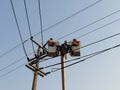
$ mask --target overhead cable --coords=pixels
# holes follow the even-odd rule
[[[81,49],[95,44],[106,40],[120,35],[120,33],[118,33],[107,37],[94,42],[90,43],[79,48],[77,49]],[[22,59],[17,60],[10,64],[6,66],[1,69],[0,70],[1,71],[2,71],[10,67],[19,62],[25,58],[25,56],[21,58]],[[48,59],[42,59],[40,62],[46,61],[54,58],[46,58]],[[47,65],[49,66],[43,67],[44,68],[51,67],[51,65]],[[83,58],[89,55],[85,55],[86,56],[79,57],[81,58]],[[71,60],[64,62],[66,63],[67,62],[71,62],[69,61]],[[57,65],[59,65],[59,63],[54,64]],[[28,55],[32,54],[33,53],[29,53]],[[94,54],[93,52],[92,55]],[[88,54],[90,55],[92,54]],[[53,57],[55,58],[57,57]],[[73,58],[73,60],[74,60],[74,59]],[[54,66],[54,65],[53,64],[53,66]]]
[[[106,18],[111,16],[119,12],[120,12],[120,10],[118,10],[116,11],[111,13],[105,16],[104,17],[97,20],[87,25],[86,25],[79,29],[75,30],[75,31],[61,37],[56,40],[58,40],[62,39],[76,32],[86,28],[102,20],[106,19]],[[0,54],[0,58],[4,56],[12,51],[21,45],[21,43],[12,48],[7,51],[1,55]],[[28,41],[29,39],[29,38],[25,40],[24,43]],[[81,37],[80,35],[79,37],[75,37],[77,38]],[[35,36],[35,35],[34,34],[34,36]]]
[[[6,55],[20,46],[21,46],[21,43],[19,44],[14,47],[10,49],[4,53],[0,55],[0,58],[4,57]],[[25,40],[24,43],[25,43],[29,40]]]
[[[27,9],[26,0],[24,0],[24,5],[26,14],[28,26],[30,35],[30,39],[32,36],[32,34],[30,24],[28,13]],[[32,48],[35,55],[35,51],[33,42],[31,40]]]
[[[89,46],[100,42],[103,41],[105,41],[106,40],[114,37],[120,35],[120,33],[119,33],[112,35],[108,37],[102,39],[94,42],[81,47],[82,48],[77,48],[80,49],[81,49]],[[81,59],[92,55],[95,55],[102,52],[104,50],[93,53],[83,56],[81,56],[77,58],[63,62],[65,63],[77,60],[77,59]],[[49,65],[41,68],[44,68],[42,69],[52,67],[58,65],[62,63],[57,63],[55,64]],[[106,49],[105,48],[105,50],[106,50]]]
[[[44,42],[43,37],[43,32],[42,19],[42,15],[41,11],[41,7],[40,3],[41,5],[40,0],[38,0],[39,12],[40,25],[41,31],[41,35],[42,45],[44,44],[43,40]]]
[[[115,34],[102,39],[96,41],[88,44],[80,47],[81,48],[74,49],[76,50],[84,48],[98,43],[109,39],[120,35],[120,33],[117,33]],[[46,61],[50,59],[54,59],[52,58],[46,58],[48,59],[44,59],[39,62],[41,62]],[[56,58],[55,56],[54,58]],[[59,56],[60,56],[60,55],[59,54]]]
[[[55,68],[51,69],[52,71],[50,72],[55,72],[65,68],[67,68],[82,62],[87,60],[98,55],[103,53],[107,51],[109,51],[115,48],[120,47],[120,44],[119,44],[117,45],[116,45],[112,47],[99,51],[97,51],[99,52],[95,54],[86,58],[75,62],[71,64],[64,66],[66,67],[60,68]],[[80,59],[80,58],[79,57],[79,59]],[[77,60],[77,59],[76,58],[76,60]]]
[[[17,67],[1,75],[0,74],[0,78],[1,78],[15,71],[19,69],[26,64],[22,64]]]
[[[69,16],[54,24],[47,28],[43,29],[43,32],[48,30],[62,23],[67,20],[80,13],[84,11],[97,4],[103,0],[99,0],[86,7],[80,10]],[[37,33],[33,36],[35,36],[41,33],[40,31],[39,33]]]
[[[94,24],[102,20],[115,14],[116,13],[120,12],[120,10],[116,10],[118,11],[113,12],[106,16],[95,21],[85,26],[84,26],[81,28],[77,30],[75,30],[75,31],[68,34],[57,39],[58,40],[63,39],[63,38],[68,36],[78,31],[86,28],[89,27],[89,26]],[[6,53],[5,56],[7,54],[13,50],[11,49],[5,52]],[[16,46],[12,48],[16,48],[20,46],[21,45],[16,45]],[[38,33],[32,36],[35,36],[41,32]],[[27,41],[31,38],[29,38],[24,41]],[[3,55],[4,54],[0,55],[0,57],[5,55]],[[46,29],[47,29],[47,28],[46,27]],[[21,43],[20,42],[20,44],[21,44]]]
[[[28,58],[28,56],[24,45],[24,41],[23,41],[21,33],[17,19],[14,7],[12,0],[10,0],[11,5],[14,16],[17,27],[21,41],[22,42],[23,50],[27,58]]]
[[[87,35],[92,33],[101,29],[114,23],[120,21],[120,18],[117,19],[104,25],[95,29],[88,32],[76,38],[81,38]]]
[[[120,10],[118,10],[116,11],[111,13],[95,21],[80,28],[72,32],[61,37],[56,40],[58,40],[62,39],[68,36],[72,35],[72,34],[84,29],[92,25],[97,23],[98,22],[103,20],[119,12],[120,12]]]
[[[86,59],[84,59],[79,61],[80,62],[82,62],[86,60],[99,54],[107,51],[120,46],[120,45],[116,45],[116,46],[109,48],[96,52],[86,55],[73,59],[63,62],[65,63],[78,60],[79,59],[80,59],[84,58]],[[94,42],[83,46],[79,49],[81,49],[86,47],[97,43],[111,38],[116,36],[120,35],[120,33],[116,33],[118,34],[115,34],[100,40]],[[50,65],[43,67],[42,68],[42,69],[51,67],[56,66],[62,63],[57,63],[55,64]],[[18,60],[14,62],[2,69],[0,71],[4,70],[11,66],[11,65],[16,63]],[[53,68],[52,71],[53,72],[60,70],[60,68]],[[75,64],[77,62],[73,63],[69,65],[64,67],[65,68]],[[6,73],[1,76],[0,77],[0,78],[10,73],[8,73],[8,72]],[[10,71],[10,72],[13,71],[12,72],[18,69],[14,69]],[[43,61],[45,60],[49,60],[47,59],[43,59]],[[20,61],[23,59],[21,58],[19,61]],[[52,59],[51,57],[50,59]],[[23,56],[23,58],[24,58],[24,57]],[[56,57],[55,56],[55,58],[56,58]],[[23,65],[23,64],[22,63],[22,65]],[[25,64],[24,63],[24,65],[25,65]],[[21,66],[21,65],[20,64],[20,66]],[[85,58],[85,57],[86,57],[86,58]]]

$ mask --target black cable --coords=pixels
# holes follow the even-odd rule
[[[120,47],[120,44],[119,44],[117,45],[116,45],[112,47],[99,51],[99,53],[95,54],[92,56],[90,56],[86,58],[73,63],[66,66],[62,68],[52,68],[55,70],[50,72],[55,72],[65,68],[67,68],[71,66],[75,65],[81,62],[86,61],[86,60],[98,55],[110,50],[114,49],[115,48]]]
[[[82,56],[81,56],[77,58],[63,62],[65,63],[73,61],[84,58],[90,56],[90,58],[92,54],[93,56],[100,53],[110,49],[112,48],[108,48],[108,49],[103,50],[86,55]],[[103,39],[97,41],[84,46],[80,48],[80,49],[94,44],[100,42],[104,40],[106,40],[110,38],[114,37],[118,35],[120,35],[120,33],[113,35]],[[51,67],[58,65],[62,64],[61,63],[57,63],[55,64],[50,65],[40,68],[43,69]]]
[[[0,55],[0,58],[4,57],[6,55],[20,46],[21,46],[21,43],[19,44],[14,47],[10,49],[4,53]],[[25,44],[28,40],[25,40],[27,41],[24,41]]]
[[[24,44],[24,42],[22,38],[22,37],[19,26],[16,15],[14,7],[12,0],[10,0],[11,5],[14,16],[17,27],[19,34],[22,44],[24,53],[25,53],[26,57],[28,57]]]
[[[80,30],[87,28],[88,26],[92,25],[108,17],[112,16],[112,15],[117,13],[120,12],[120,10],[118,10],[85,26],[84,26],[81,28],[75,31],[70,33],[56,40],[59,40],[62,39],[63,37],[66,37]],[[21,45],[21,43],[12,48],[4,53],[4,54],[0,55],[0,58],[4,56],[13,50],[12,50],[18,47]],[[25,42],[28,41],[30,38],[26,39]],[[38,33],[32,36],[36,36]],[[4,54],[5,54],[5,55]]]
[[[94,42],[88,44],[74,50],[76,50],[81,49],[92,45],[106,40],[114,37],[120,35],[120,33],[118,33],[107,37]],[[44,59],[41,61],[40,62],[46,61],[50,59],[57,58],[55,57],[51,58]],[[57,56],[58,57],[61,55]]]
[[[0,68],[0,72],[8,68],[21,61],[25,58],[25,56],[23,57],[18,60],[17,60],[10,64],[6,66],[1,69]]]
[[[84,11],[97,4],[103,0],[99,0],[86,7],[82,9],[71,15],[67,17],[56,23],[47,28],[43,30],[43,32],[48,30],[62,23],[67,20],[80,13]],[[33,36],[35,36],[41,33],[40,31],[39,33],[37,33]]]
[[[61,37],[56,40],[58,40],[62,39],[72,34],[84,29],[94,24],[107,18],[119,12],[120,12],[120,10],[118,10],[116,11],[111,13],[95,21],[80,28],[72,32]]]
[[[85,45],[79,48],[81,49],[92,45],[106,40],[114,37],[120,35],[120,33],[119,33],[112,35],[108,37],[101,39],[92,43]],[[17,60],[14,62],[6,66],[1,69],[0,70],[1,71],[2,71],[10,67],[19,62],[23,59],[25,58],[25,56],[21,58],[22,59]],[[70,60],[69,60],[64,63],[68,62],[75,61],[73,60],[79,59],[92,55],[96,54],[97,52],[90,54],[80,57]],[[53,66],[59,65],[61,63],[58,63],[54,64],[43,67],[41,68],[47,68]],[[44,59],[41,61],[40,62],[46,61],[50,59],[54,59],[52,58],[46,58],[48,59]],[[34,52],[27,54],[29,55],[33,53]],[[55,56],[55,58],[56,58],[56,57]]]
[[[114,23],[120,20],[120,18],[119,18],[115,20],[102,26],[98,28],[86,33],[76,38],[81,38],[85,36],[94,32],[105,27]]]
[[[100,50],[99,52],[95,52],[90,54],[78,57],[74,59],[68,60],[62,63],[67,63],[73,61],[84,58],[90,56],[95,55],[100,52],[101,52]],[[54,64],[43,67],[39,68],[41,69],[45,69],[51,67],[56,66],[61,64],[61,62]]]
[[[95,54],[86,58],[73,63],[66,66],[62,68],[55,68],[51,69],[50,73],[58,71],[62,69],[67,68],[71,66],[75,65],[81,62],[86,61],[86,60],[98,55],[110,50],[111,50],[120,46],[120,44],[119,44],[117,45],[116,45],[112,47],[99,51],[97,51],[99,52]],[[0,77],[1,78],[11,73],[16,70],[17,70],[23,66],[24,65],[26,64],[21,64],[21,65],[6,73],[5,73],[2,75]],[[78,59],[77,57],[76,61]],[[53,71],[53,69],[54,69],[54,70]]]
[[[103,52],[107,51],[117,47],[120,46],[120,45],[116,45],[116,46],[107,49],[101,50],[101,51],[95,52],[87,55],[66,61],[64,63],[71,62],[71,61],[75,61],[75,60],[82,59],[82,58],[85,58],[85,59],[79,61],[71,64],[69,65],[64,68],[71,66],[71,65],[77,64],[78,62],[81,62],[86,60],[99,54]],[[117,34],[112,35],[108,37],[97,41],[99,41],[94,42],[87,45],[86,45],[80,48],[81,49],[81,48],[84,48],[86,47],[102,41],[107,40],[107,39],[120,35],[120,33],[117,33]],[[44,68],[49,68],[49,67],[52,67],[61,64],[61,63],[56,63],[56,64],[48,65],[48,66],[42,67],[43,70]],[[57,70],[57,71],[60,70],[60,68],[54,68],[52,71],[52,72],[55,72]],[[12,62],[11,65],[9,65],[4,68],[3,69],[6,69],[12,65]],[[18,60],[14,62],[13,62],[14,65]],[[2,75],[3,78],[4,74]],[[15,70],[12,70],[10,72]],[[5,75],[7,75],[8,72]],[[87,58],[85,58],[86,56]],[[0,71],[2,71],[2,69]],[[19,60],[20,61],[21,59]],[[89,56],[89,57],[88,56]],[[24,58],[24,57],[23,57]],[[52,58],[51,58],[52,59]],[[16,70],[16,69],[15,69]],[[54,70],[54,71],[53,70]],[[1,77],[1,76],[0,77]]]
[[[89,44],[82,46],[80,49],[87,47],[92,45],[106,40],[114,37],[120,35],[120,33],[118,33],[113,35],[112,35],[108,37],[102,39]]]
[[[40,3],[41,5],[40,0],[38,0],[39,12],[40,23],[41,33],[41,34],[42,46],[44,42],[43,37],[43,32],[42,19],[42,15],[41,11],[41,7]]]
[[[0,78],[1,78],[17,70],[26,64],[22,64],[17,67],[1,75],[0,74]]]
[[[17,63],[18,63],[23,60],[26,56],[23,56],[23,57],[15,61],[4,67],[0,69],[0,72],[16,64]],[[32,52],[27,55],[30,55],[34,52]]]
[[[31,39],[32,35],[30,24],[28,13],[27,9],[26,0],[24,0],[24,4],[26,15],[28,27],[29,29],[30,37]],[[31,40],[32,48],[35,55],[35,51],[33,42]]]

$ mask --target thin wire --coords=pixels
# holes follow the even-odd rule
[[[92,56],[86,58],[82,60],[80,60],[71,64],[68,65],[62,68],[55,68],[51,69],[51,72],[50,73],[58,71],[62,69],[67,68],[71,66],[75,65],[81,62],[86,61],[86,60],[98,55],[110,50],[111,50],[120,46],[120,44],[116,45],[112,47],[99,51],[99,53],[97,53]],[[2,75],[0,77],[1,78],[13,72],[14,71],[18,70],[20,68],[24,65],[26,64],[21,64],[21,65],[17,67],[6,73],[5,73]],[[76,58],[76,60],[77,60],[77,59]],[[54,69],[54,70],[53,71],[53,69]]]
[[[87,28],[87,27],[96,23],[106,18],[111,16],[116,13],[120,12],[120,10],[118,10],[104,17],[93,22],[77,30],[66,35],[56,40],[64,39],[62,38],[64,38],[80,30]],[[10,52],[14,49],[20,46],[21,44],[21,43],[17,45],[4,53],[5,54],[0,55],[0,58],[4,56]],[[30,38],[29,38],[24,41],[24,42],[28,41]],[[35,36],[39,33],[36,34],[32,36]],[[47,28],[46,27],[46,29],[47,29]]]
[[[115,48],[119,47],[120,45],[119,43],[118,45],[114,46],[110,48],[109,48],[96,52],[90,54],[80,57],[63,62],[65,63],[73,61],[86,57],[85,59],[78,61],[74,63],[68,65],[63,68],[66,68],[76,64],[84,61],[90,58],[102,53],[112,49]],[[89,46],[102,41],[116,36],[119,35],[120,35],[120,33],[116,33],[118,34],[115,34],[106,38],[102,39],[87,45],[83,46],[82,48]],[[9,74],[14,71],[18,69],[17,68],[21,68],[19,67],[23,66],[23,64],[18,67],[2,75],[0,77],[1,78],[7,75],[8,74]],[[62,68],[54,68],[50,70],[52,71],[50,72],[55,72],[61,69],[64,69]],[[45,68],[52,67],[60,64],[62,63],[58,63],[44,67],[42,68]],[[90,56],[88,57],[86,56]],[[25,65],[25,64],[24,63],[24,65]],[[7,66],[7,68],[8,68],[8,67]],[[54,70],[53,71],[53,69],[54,69]]]
[[[41,10],[41,6],[40,3],[41,5],[40,0],[38,0],[39,12],[40,23],[41,33],[41,34],[42,46],[44,42],[43,37],[43,31],[42,18]]]
[[[21,46],[21,43],[19,44],[5,52],[6,53],[1,54],[0,57],[1,58],[5,56],[9,53],[14,50],[20,46]],[[24,43],[25,43],[29,40],[25,40]]]
[[[26,57],[28,57],[24,44],[24,42],[22,38],[22,37],[19,26],[16,15],[14,7],[12,0],[10,0],[10,1],[12,8],[12,9],[14,16],[17,27],[19,34],[22,44],[24,53],[25,53]]]
[[[78,49],[81,49],[85,47],[87,47],[92,45],[103,41],[111,38],[120,35],[120,33],[115,34],[108,37],[102,39],[91,43],[86,45],[79,48]],[[53,58],[43,59],[43,60],[41,60],[40,62],[46,61],[50,59],[52,59],[57,57],[53,57]],[[59,56],[56,56],[59,57],[60,55]],[[81,36],[80,36],[81,37]],[[76,49],[77,50],[77,49]]]
[[[118,33],[113,35],[112,35],[108,37],[102,39],[89,44],[82,46],[80,49],[87,47],[92,45],[106,40],[114,37],[120,35],[120,33]]]
[[[80,49],[81,49],[92,45],[106,40],[114,37],[120,35],[120,33],[118,33],[113,35],[112,35],[108,37],[102,39],[94,42],[81,47],[82,48],[77,48]],[[65,63],[73,61],[77,59],[79,59],[89,56],[102,52],[104,50],[93,53],[80,57],[70,60],[63,62]],[[61,64],[62,63],[57,63],[55,64],[54,64],[43,67],[41,68],[47,68]],[[76,48],[76,50],[77,50],[77,49]]]
[[[81,56],[77,58],[65,61],[66,62],[61,62],[63,63],[67,63],[73,61],[87,57],[93,55],[95,55],[100,52],[99,50],[99,52],[95,52],[87,55]],[[62,64],[61,63],[60,61],[59,63],[57,63],[50,65],[40,68],[40,69],[44,69],[48,68]]]
[[[106,18],[111,16],[119,12],[120,12],[120,10],[116,10],[118,11],[113,12],[108,15],[106,15],[106,16],[95,21],[85,26],[84,26],[81,28],[77,30],[75,30],[75,31],[68,34],[56,40],[58,40],[62,39],[78,31],[86,28],[102,20],[106,19]],[[0,58],[11,52],[11,51],[15,49],[21,45],[21,43],[19,44],[7,51],[1,55],[0,54]],[[24,43],[28,41],[30,38],[29,38],[25,40]],[[36,36],[38,34],[33,35]],[[76,38],[77,38],[77,37],[76,36]]]
[[[72,34],[84,29],[92,25],[97,23],[98,22],[103,20],[119,12],[120,12],[120,10],[118,10],[116,11],[111,13],[95,21],[80,28],[72,32],[61,37],[56,40],[59,40],[71,35]]]
[[[0,68],[0,72],[12,66],[21,61],[25,58],[25,56],[23,57],[18,60],[17,60],[10,64],[6,66],[1,69]]]
[[[71,15],[67,17],[56,23],[47,28],[43,30],[43,32],[48,30],[60,24],[69,19],[78,14],[83,12],[84,11],[97,4],[103,0],[99,0],[86,7],[82,9]],[[39,33],[37,33],[33,36],[35,36],[41,33],[40,31]]]
[[[15,61],[4,67],[0,69],[0,72],[16,64],[17,63],[18,63],[23,60],[26,56],[23,56],[23,57]],[[27,55],[30,55],[34,52],[32,52]]]
[[[2,78],[7,75],[19,69],[26,64],[22,64],[17,67],[1,75],[0,78]]]
[[[51,72],[55,72],[62,69],[67,68],[71,66],[75,65],[81,62],[86,61],[86,60],[98,55],[110,50],[114,49],[115,48],[120,47],[120,44],[119,44],[117,45],[116,45],[112,47],[105,49],[94,55],[86,58],[82,60],[80,60],[71,64],[68,65],[62,68],[57,68],[55,69],[54,67],[54,71]]]
[[[98,28],[86,33],[76,38],[81,38],[87,35],[99,30],[100,29],[101,29],[114,23],[120,20],[120,18],[119,18],[115,20],[102,26]]]
[[[81,47],[80,49],[87,47],[92,45],[106,40],[114,37],[120,35],[120,33],[116,33],[118,34],[115,34],[105,38],[99,40],[88,44]],[[2,71],[10,67],[19,62],[23,59],[25,58],[25,56],[23,57],[18,60],[17,60],[14,62],[6,66],[1,69],[0,70],[1,71]],[[51,65],[55,66],[61,64],[59,63],[55,63],[57,64],[52,65],[54,64],[43,67],[41,68],[47,68],[53,66]],[[46,61],[54,58],[46,58],[48,59],[44,59],[41,61],[40,62]],[[80,57],[81,58],[83,58],[90,55],[93,55],[94,53]],[[69,62],[70,62],[70,60],[69,60],[64,63]],[[29,55],[33,53],[34,52],[27,54]],[[77,59],[76,57],[75,59]],[[79,48],[78,47],[78,49],[79,49]],[[56,57],[55,56],[55,58],[56,58]],[[74,59],[73,58],[73,60],[74,60]]]
[[[32,35],[30,24],[28,13],[27,9],[26,0],[24,0],[24,4],[26,15],[28,25],[30,36],[31,39]],[[35,55],[35,51],[33,42],[31,40],[32,48]]]

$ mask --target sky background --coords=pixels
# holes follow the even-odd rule
[[[81,46],[83,46],[115,34],[120,33],[120,19],[119,21],[120,15],[120,1],[118,0],[40,0],[41,4],[42,21],[43,29],[43,43],[46,43],[50,36],[61,43],[65,40],[70,41],[74,38],[76,38],[81,42]],[[0,90],[31,90],[32,86],[33,78],[33,72],[24,66],[27,64],[27,60],[23,51],[20,39],[12,9],[11,7],[10,0],[0,0],[0,58]],[[107,52],[101,54],[95,57],[91,58],[84,62],[77,64],[66,69],[66,76],[67,90],[120,90],[120,58],[120,46]],[[13,0],[13,2],[18,22],[22,36],[23,40],[29,40],[25,44],[26,51],[30,58],[34,57],[34,53],[30,54],[32,51],[31,41],[27,38],[30,38],[29,33],[25,11],[24,4],[24,0]],[[41,43],[40,24],[39,14],[38,7],[38,0],[26,0],[27,7],[30,23],[32,35],[35,35],[33,39]],[[61,71],[56,71],[58,72],[54,72],[43,78],[39,77],[37,86],[37,90],[61,90]],[[85,48],[80,49],[82,56],[98,51],[120,44],[120,39],[119,41],[120,35],[112,38],[90,46]],[[55,58],[40,63],[40,66],[45,66],[59,62],[60,62],[60,57]],[[51,28],[47,29],[47,28],[64,19],[72,15],[72,17],[59,24],[58,24]],[[91,25],[88,25],[106,16],[109,15],[109,17],[105,18],[102,20]],[[83,10],[85,8],[98,1],[99,3],[85,10]],[[76,57],[70,57],[68,53],[68,60],[74,59]],[[83,11],[77,14],[75,16],[74,14],[82,9]],[[87,35],[85,34],[93,30],[97,30]],[[69,34],[69,33],[73,33],[71,35],[61,38],[62,37]],[[52,68],[49,68],[44,71],[51,71]],[[87,25],[89,26],[81,30],[80,29]],[[34,44],[36,52],[38,47]],[[15,63],[12,66],[11,63]],[[111,13],[115,12],[110,16]],[[59,66],[53,67],[58,68]],[[106,27],[99,28],[103,26]],[[36,35],[36,33],[40,33]],[[82,35],[86,35],[82,37]],[[8,68],[5,67],[8,66]],[[78,32],[73,32],[76,31]]]

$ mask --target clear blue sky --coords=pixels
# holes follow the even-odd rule
[[[120,32],[120,21],[117,21],[111,24],[110,23],[120,18],[120,12],[117,10],[120,10],[120,0],[101,0],[99,3],[70,18],[56,26],[43,32],[44,43],[51,37],[52,37],[62,43],[66,40],[71,41],[74,37],[81,41],[81,46],[83,46],[96,41],[112,35]],[[17,45],[21,43],[18,32],[10,2],[10,0],[0,0],[0,57],[0,90],[31,90],[33,78],[33,72],[24,66],[28,63],[26,58],[20,59],[25,56],[22,47],[22,45],[14,49],[10,53],[4,54]],[[67,90],[120,90],[120,58],[120,46],[107,52],[101,54],[95,57],[91,58],[84,62],[75,65],[66,69]],[[98,1],[96,0],[41,0],[41,8],[42,16],[43,30],[66,18]],[[52,73],[45,78],[39,77],[38,81],[37,90],[61,90],[61,71],[56,72]],[[24,0],[13,0],[14,5],[16,14],[22,35],[24,41],[29,38],[29,32],[27,24],[24,6]],[[32,36],[41,31],[39,21],[38,4],[38,0],[26,0],[27,6],[30,21]],[[81,56],[95,52],[101,50],[114,46],[120,43],[119,36],[104,41],[90,46],[85,48],[81,49]],[[108,15],[117,11],[118,12],[98,22],[72,34],[59,40],[61,37],[79,29]],[[44,66],[60,62],[60,57],[47,61],[41,63],[40,66]],[[28,54],[32,52],[31,44],[29,39],[25,44],[26,49]],[[107,24],[107,26],[85,36],[81,38],[78,37]],[[33,38],[40,43],[41,39],[40,33]],[[7,66],[16,61],[20,62],[16,63],[8,68],[4,69]],[[21,65],[23,66],[12,72],[10,72]],[[73,57],[68,56],[68,60],[73,59]],[[44,71],[49,71],[52,69],[50,68]],[[35,51],[37,48],[35,45]],[[33,53],[30,57],[33,57]]]

